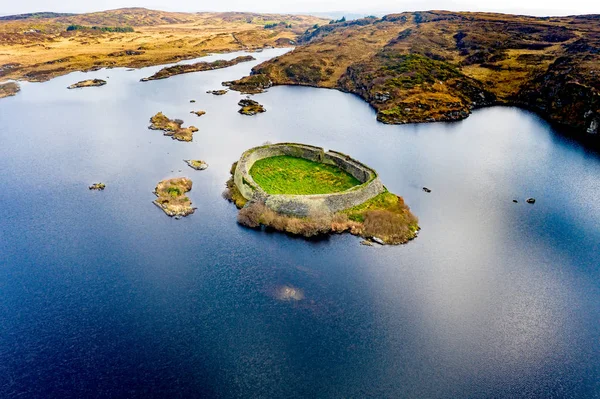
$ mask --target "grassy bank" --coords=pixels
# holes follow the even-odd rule
[[[299,195],[322,194],[340,192],[360,184],[358,180],[349,174],[334,166],[323,164],[300,158],[288,156],[276,156],[259,160],[251,167],[250,174],[255,181],[269,194],[288,194]]]

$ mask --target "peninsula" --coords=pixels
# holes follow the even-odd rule
[[[88,87],[93,87],[102,86],[108,83],[104,80],[100,79],[88,79],[90,80],[86,80],[75,83],[67,87],[69,89],[81,88]]]
[[[231,168],[232,178],[227,182],[224,197],[239,208],[238,223],[253,228],[264,227],[306,237],[335,233],[348,232],[382,244],[402,244],[416,237],[419,229],[418,220],[400,197],[387,191],[374,170],[342,153],[331,151],[325,152],[322,148],[296,143],[280,143],[253,148],[245,152]]]
[[[172,76],[187,73],[196,72],[219,69],[229,67],[241,63],[255,60],[255,58],[251,56],[240,56],[230,60],[219,60],[211,62],[200,62],[192,64],[181,64],[163,68],[150,77],[140,79],[143,82],[154,80],[165,79]]]

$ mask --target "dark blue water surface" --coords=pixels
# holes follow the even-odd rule
[[[269,112],[251,118],[237,114],[238,92],[216,97],[204,92],[248,73],[259,61],[281,54],[283,49],[254,54],[260,60],[214,71],[182,75],[159,81],[139,83],[160,67],[131,71],[117,69],[71,74],[43,83],[24,83],[18,95],[0,101],[0,398],[242,397],[413,398],[600,397],[600,156],[562,137],[537,115],[515,108],[497,107],[479,110],[463,122],[394,126],[377,123],[372,109],[358,97],[331,90],[280,86],[256,97]],[[359,238],[342,234],[317,242],[243,228],[235,223],[237,210],[220,197],[231,165],[245,149],[267,142],[296,141],[346,152],[376,169],[389,190],[403,196],[421,222],[420,237],[404,246],[364,247]],[[156,182],[176,175],[193,178],[191,197],[197,213],[181,220],[171,219],[152,204]],[[192,143],[180,143],[147,128],[149,117],[159,111],[199,127]],[[108,78],[106,87],[66,90],[66,86],[83,78]],[[303,300],[286,302],[276,295],[282,285],[303,290]],[[204,158],[211,166],[205,172],[192,171],[182,160]],[[86,186],[99,180],[108,184],[105,192],[90,192]],[[201,119],[189,112],[199,108],[208,111]],[[208,59],[233,58],[239,54],[215,55]],[[526,197],[536,197],[535,205],[525,204]]]

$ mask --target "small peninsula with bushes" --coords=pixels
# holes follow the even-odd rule
[[[107,81],[100,79],[87,79],[89,80],[84,80],[73,84],[69,86],[68,85],[68,89],[82,88],[87,87],[97,87],[101,86],[106,85]]]
[[[152,202],[165,212],[169,216],[178,218],[191,214],[196,210],[192,206],[192,201],[184,194],[192,190],[192,181],[184,177],[164,180],[159,182],[155,189],[154,193],[158,198]]]
[[[322,148],[296,143],[280,143],[253,148],[245,152],[237,163],[232,164],[231,176],[223,197],[232,202],[239,208],[238,223],[253,228],[263,227],[306,237],[335,233],[347,232],[381,244],[403,244],[416,237],[419,230],[418,221],[401,197],[391,193],[384,187],[375,171],[344,154],[333,151],[325,152]]]
[[[191,142],[193,138],[193,134],[199,130],[194,126],[190,126],[186,128],[182,128],[183,121],[179,119],[170,119],[161,112],[159,112],[150,119],[151,124],[148,129],[157,130],[162,130],[165,136],[169,136],[176,140],[180,141]]]
[[[200,62],[192,64],[181,64],[163,68],[150,77],[140,79],[143,82],[154,80],[165,79],[172,76],[187,73],[212,70],[224,68],[232,66],[242,62],[246,62],[255,60],[255,58],[251,56],[239,56],[231,60],[219,60],[211,62]]]

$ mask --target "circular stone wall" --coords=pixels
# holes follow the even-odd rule
[[[265,202],[266,206],[281,214],[303,217],[323,213],[333,213],[359,205],[385,191],[384,187],[377,174],[374,170],[344,154],[333,151],[324,151],[323,148],[303,144],[291,143],[281,143],[252,148],[243,153],[237,165],[234,175],[234,181],[241,194],[248,200],[260,200]],[[257,160],[282,155],[286,155],[306,159],[311,161],[335,166],[355,177],[361,184],[344,191],[330,194],[304,195],[268,194],[256,183],[250,174],[250,170]]]

